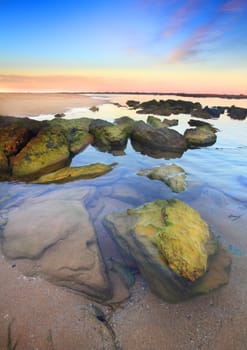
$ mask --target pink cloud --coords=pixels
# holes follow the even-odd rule
[[[199,51],[201,45],[212,40],[214,40],[209,37],[213,34],[213,36],[217,36],[221,33],[216,32],[212,32],[212,23],[210,22],[205,25],[201,26],[195,30],[192,34],[188,39],[181,43],[181,45],[177,47],[172,51],[171,51],[166,60],[166,62],[172,63],[177,62],[185,61],[196,55]]]
[[[222,12],[238,12],[242,10],[245,6],[246,2],[246,0],[227,0],[223,5],[220,10]]]
[[[164,30],[162,34],[166,37],[169,37],[181,29],[186,23],[186,22],[190,20],[193,13],[197,10],[200,5],[200,0],[188,0],[185,4],[185,5],[181,7],[173,14],[172,18]]]

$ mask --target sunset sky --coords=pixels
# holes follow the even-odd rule
[[[44,1],[0,0],[0,91],[43,91],[47,90],[82,91],[202,92],[213,93],[247,93],[247,0],[216,0],[212,1],[196,0],[107,0],[86,1],[76,0]]]

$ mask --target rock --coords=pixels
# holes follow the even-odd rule
[[[174,200],[152,202],[135,209],[129,209],[123,212],[111,214],[105,217],[104,223],[106,227],[119,246],[124,258],[135,261],[141,273],[149,285],[150,289],[156,294],[167,301],[174,302],[180,301],[199,294],[205,293],[227,283],[228,279],[228,274],[224,272],[229,269],[230,259],[226,254],[221,264],[217,265],[219,261],[217,259],[218,253],[223,251],[222,248],[218,249],[218,244],[210,232],[207,225],[196,211],[183,202]],[[208,287],[209,283],[210,278],[210,288]]]
[[[176,119],[164,119],[162,122],[159,118],[152,116],[148,116],[147,121],[147,123],[155,128],[161,128],[173,126],[178,125],[178,120]]]
[[[139,101],[133,100],[128,100],[126,103],[128,107],[136,109],[136,107],[137,109],[140,103]]]
[[[68,141],[65,136],[62,129],[47,127],[43,127],[35,137],[31,139],[27,145],[13,158],[11,160],[13,178],[30,179],[51,171],[53,171],[65,166],[70,161],[70,155]]]
[[[30,140],[38,131],[38,127],[39,123],[37,123],[26,118],[23,119],[11,117],[0,117],[0,125],[1,129],[0,138],[0,175],[5,174],[9,174],[10,176],[11,170],[10,157],[15,156]]]
[[[94,137],[94,143],[96,147],[103,151],[122,150],[124,150],[126,146],[128,137],[128,133],[124,127],[120,127],[119,125],[115,125],[109,122],[98,119],[92,121],[89,127],[89,131]]]
[[[168,128],[156,129],[147,124],[141,121],[134,124],[133,130],[131,134],[131,141],[138,143],[149,149],[164,152],[178,153],[182,153],[186,150],[187,146],[184,136],[180,134],[176,131]]]
[[[211,124],[204,121],[192,119],[191,118],[188,122],[189,125],[192,126],[198,127],[205,126],[212,130],[214,132],[220,131]]]
[[[89,108],[90,111],[95,112],[99,111],[99,107],[95,106],[93,106]]]
[[[205,119],[218,118],[219,118],[220,114],[221,114],[222,110],[217,107],[210,108],[207,106],[202,109],[201,106],[198,108],[196,108],[192,110],[191,114],[193,117]]]
[[[98,177],[110,172],[115,164],[107,165],[99,163],[94,163],[96,164],[92,164],[78,167],[66,167],[59,170],[42,176],[33,182],[34,183],[44,184],[49,183],[63,183],[76,180],[83,179],[89,179]]]
[[[243,120],[246,119],[247,115],[247,108],[244,108],[232,106],[231,107],[227,109],[227,112],[229,116],[233,119]]]
[[[4,254],[11,259],[18,259],[18,265],[25,275],[34,276],[38,275],[45,278],[51,282],[85,294],[91,297],[101,300],[106,300],[112,297],[111,289],[105,269],[97,243],[96,236],[88,214],[85,208],[81,202],[76,200],[52,199],[48,195],[32,200],[27,200],[23,205],[10,211],[7,224],[4,229],[2,246]]]
[[[215,132],[215,131],[212,127],[204,126],[199,126],[199,127],[188,129],[185,131],[184,136],[188,145],[189,148],[194,148],[199,147],[210,146],[214,144],[216,142],[217,138]]]
[[[56,118],[62,118],[66,116],[65,113],[58,113],[53,116]]]
[[[129,117],[128,116],[125,116],[115,119],[114,123],[124,130],[127,134],[129,136],[132,130],[135,123],[135,121]]]
[[[162,181],[168,185],[172,190],[174,192],[180,192],[185,190],[186,188],[185,177],[186,179],[186,174],[183,169],[175,164],[170,164],[172,165],[162,165],[158,167],[150,169],[145,169],[138,172],[137,175],[140,175],[149,177],[150,179],[154,179]]]
[[[168,116],[172,114],[181,114],[179,113],[187,114],[191,113],[193,109],[201,107],[200,103],[194,103],[189,101],[177,100],[173,100],[169,99],[165,101],[163,100],[158,101],[154,99],[152,100],[146,101],[142,103],[137,106],[138,110],[137,113],[144,114],[150,114],[163,115]]]
[[[58,129],[62,129],[66,138],[67,138],[70,152],[74,155],[86,148],[87,146],[93,142],[93,137],[88,132],[89,126],[91,122],[91,119],[87,118],[82,118],[78,119],[64,120],[57,119],[50,121],[49,124],[52,127],[58,127]]]

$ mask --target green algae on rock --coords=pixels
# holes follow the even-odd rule
[[[33,182],[34,183],[40,184],[55,183],[63,183],[76,180],[83,179],[89,179],[98,177],[103,175],[111,171],[116,164],[107,165],[99,163],[95,163],[93,164],[76,167],[67,167],[63,168],[51,173],[42,176]]]
[[[174,126],[178,125],[178,120],[176,119],[166,119],[166,118],[162,121],[158,118],[151,115],[150,114],[147,118],[147,123],[156,128],[161,128]]]
[[[184,134],[187,143],[189,148],[201,147],[213,145],[216,141],[217,137],[216,135],[216,131],[211,127],[205,125],[203,126],[199,126],[195,128],[191,128],[186,130]]]
[[[29,178],[34,177],[40,174],[56,170],[66,165],[70,158],[70,153],[68,147],[68,142],[63,132],[57,128],[46,127],[41,129],[35,137],[23,148],[21,150],[15,157],[11,159],[12,167],[12,174],[14,178]]]
[[[137,173],[137,175],[146,176],[150,178],[150,179],[154,179],[159,180],[165,183],[171,188],[173,192],[181,192],[185,190],[186,188],[186,181],[185,183],[186,174],[184,170],[180,167],[175,164],[170,164],[172,165],[162,165],[158,167],[149,169],[145,169],[141,170]]]
[[[216,257],[219,251],[222,251],[217,242],[210,232],[207,225],[196,211],[183,202],[174,200],[160,201],[145,204],[141,207],[134,209],[130,209],[124,212],[116,213],[107,216],[104,221],[105,225],[118,245],[126,261],[135,261],[141,273],[154,293],[168,301],[175,302],[186,299],[195,295],[206,293],[228,282],[228,274],[224,273],[230,265],[230,259],[228,255],[219,267],[215,265]],[[209,284],[208,280],[210,276],[211,280]]]

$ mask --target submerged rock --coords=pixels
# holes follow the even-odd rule
[[[3,253],[10,259],[16,259],[18,267],[22,270],[24,274],[31,276],[41,276],[53,283],[59,285],[64,286],[76,291],[81,292],[91,297],[103,300],[110,299],[112,294],[111,289],[105,269],[97,243],[95,232],[89,218],[89,216],[84,206],[79,200],[53,199],[48,195],[32,200],[27,200],[23,205],[10,211],[7,224],[4,229],[2,245]]]
[[[59,170],[42,176],[33,182],[34,183],[44,184],[49,183],[63,183],[76,180],[83,179],[89,179],[98,177],[110,172],[115,164],[107,165],[99,163],[95,163],[93,164],[77,167],[66,167]]]
[[[230,259],[218,244],[210,232],[207,225],[196,211],[184,203],[178,200],[170,200],[166,201],[158,201],[146,204],[141,207],[106,216],[104,223],[107,228],[121,249],[123,257],[126,257],[126,261],[135,261],[141,273],[154,293],[168,301],[175,302],[186,299],[195,295],[205,293],[227,283],[228,279],[227,269],[229,269]],[[218,266],[219,253],[222,257],[222,252],[225,257]]]
[[[158,167],[149,169],[143,169],[136,174],[149,177],[150,179],[154,179],[162,181],[168,185],[172,190],[174,192],[180,192],[185,190],[186,188],[186,181],[185,183],[186,174],[184,170],[180,167],[175,164],[170,164],[172,165],[162,165]]]
[[[168,128],[157,129],[147,124],[142,121],[135,123],[131,136],[131,141],[135,142],[142,145],[147,148],[151,148],[149,149],[163,152],[167,152],[182,153],[186,150],[187,146],[184,136],[180,134],[176,131]]]

